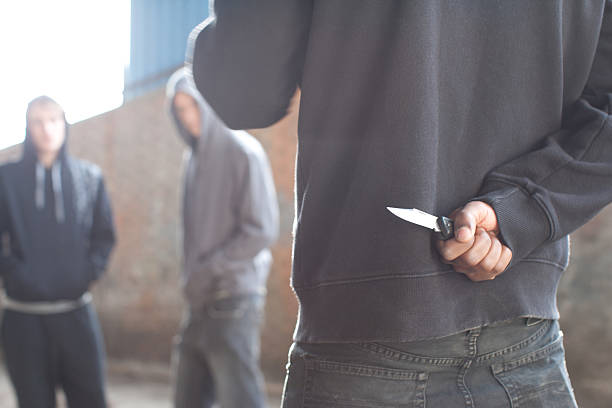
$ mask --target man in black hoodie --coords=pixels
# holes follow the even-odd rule
[[[612,201],[612,0],[404,0],[390,1],[346,0],[226,0],[214,2],[215,15],[193,32],[191,45],[194,82],[224,122],[233,128],[261,128],[282,119],[296,87],[301,88],[296,187],[296,216],[292,283],[300,308],[290,360],[284,406],[390,406],[575,407],[565,366],[556,297],[557,285],[569,259],[568,235]],[[440,244],[426,228],[403,221],[386,210],[387,206],[419,209],[435,215],[448,215],[455,220],[455,236]]]
[[[67,124],[62,107],[49,97],[42,96],[30,101],[26,116],[26,135],[22,160],[0,166],[0,233],[3,237],[3,246],[0,258],[0,272],[4,286],[2,333],[2,342],[7,368],[21,408],[55,407],[55,390],[58,385],[62,387],[70,407],[105,407],[104,378],[104,353],[101,332],[88,289],[103,273],[115,241],[111,210],[100,170],[94,165],[72,157],[67,152]]]

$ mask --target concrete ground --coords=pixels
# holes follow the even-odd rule
[[[165,374],[166,368],[137,366],[136,369],[133,364],[114,363],[110,362],[107,389],[109,408],[171,408],[171,389],[169,376]],[[11,385],[3,365],[0,369],[0,408],[17,408]],[[270,407],[279,408],[282,389],[281,384],[267,383]],[[66,407],[62,395],[58,392],[58,408]],[[147,374],[142,373],[147,370]]]

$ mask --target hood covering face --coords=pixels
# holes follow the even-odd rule
[[[167,85],[166,94],[170,112],[181,137],[185,142],[189,146],[194,150],[202,150],[204,146],[214,141],[217,137],[230,131],[207,103],[196,88],[190,72],[187,68],[181,68],[174,73],[170,78]],[[176,112],[174,104],[174,98],[178,92],[182,92],[192,97],[199,108],[201,125],[201,133],[197,139],[183,126]]]
[[[59,104],[51,98],[47,96],[40,96],[31,101],[28,105],[26,116],[26,133],[23,145],[22,163],[29,167],[33,165],[35,169],[34,174],[35,179],[34,198],[36,204],[36,208],[40,210],[44,209],[46,204],[45,187],[46,172],[43,165],[38,160],[38,154],[31,135],[28,124],[28,114],[34,105],[45,104],[56,105],[62,112],[63,119],[65,124],[65,138],[57,157],[51,168],[51,180],[55,204],[55,215],[58,223],[63,223],[65,220],[65,203],[62,179],[62,174],[67,166],[68,150],[67,152],[68,133],[69,125],[65,117],[65,113]]]
[[[65,161],[68,155],[67,142],[68,144],[69,125],[66,119],[65,113],[59,104],[51,98],[47,96],[39,96],[31,101],[28,105],[26,113],[26,128],[22,159],[22,160],[30,163],[34,163],[38,161],[36,148],[34,145],[28,124],[28,115],[33,106],[40,104],[48,104],[55,105],[62,111],[62,115],[65,123],[65,139],[58,155],[57,161]]]

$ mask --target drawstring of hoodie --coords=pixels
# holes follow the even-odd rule
[[[51,179],[54,197],[55,199],[55,214],[57,222],[61,224],[65,221],[65,212],[61,176],[61,162],[57,161],[51,168]],[[36,164],[36,177],[35,200],[37,209],[41,210],[45,208],[45,169],[38,161]]]
[[[36,177],[35,200],[37,209],[42,210],[45,206],[45,169],[41,164],[37,162],[36,165]]]

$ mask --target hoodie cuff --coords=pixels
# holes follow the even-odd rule
[[[499,188],[495,190],[493,185],[489,185],[485,188],[488,192],[473,199],[472,201],[482,201],[490,205],[496,213],[501,239],[512,251],[512,258],[509,268],[522,260],[538,247],[551,238],[552,234],[551,224],[546,211],[533,196],[529,195],[526,191],[516,186],[512,187],[495,183]]]

